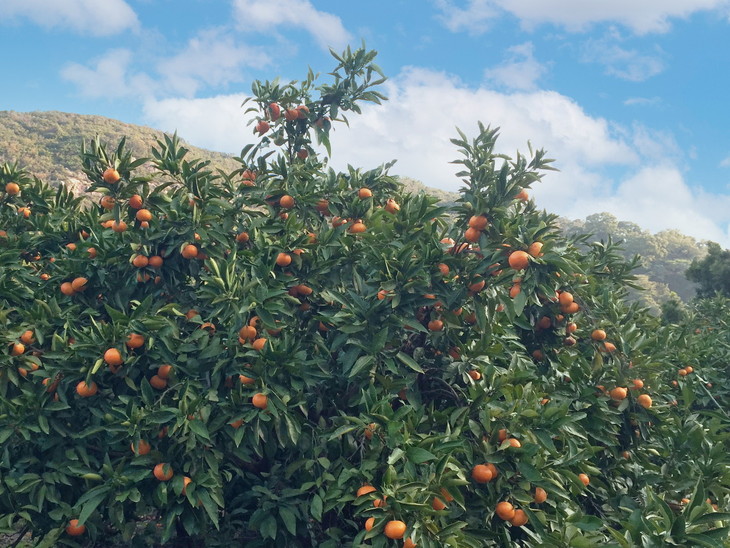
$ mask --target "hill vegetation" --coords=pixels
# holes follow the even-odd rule
[[[83,193],[88,180],[81,170],[79,159],[81,143],[98,135],[103,143],[116,143],[123,135],[127,141],[128,149],[134,157],[143,157],[163,135],[161,131],[104,117],[60,112],[40,112],[22,113],[10,111],[0,111],[0,162],[20,162],[36,176],[52,184],[64,183],[76,193]],[[607,241],[609,236],[619,243],[622,255],[629,261],[636,253],[642,257],[641,266],[636,272],[638,284],[647,290],[631,293],[633,297],[657,312],[662,303],[675,297],[688,302],[695,294],[695,284],[684,276],[693,259],[700,259],[708,253],[705,244],[674,230],[670,230],[652,234],[633,223],[620,220],[608,213],[590,215],[584,220],[559,219],[559,224],[568,236],[583,233],[592,233],[591,241],[600,240]],[[423,191],[437,198],[442,205],[453,206],[460,195],[456,193],[429,187],[410,177],[399,177],[405,191],[415,193]],[[211,162],[211,168],[228,172],[241,166],[232,156],[202,149],[185,144],[194,157]]]

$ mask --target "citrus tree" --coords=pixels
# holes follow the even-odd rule
[[[327,166],[332,125],[360,112],[361,104],[385,101],[378,87],[384,80],[371,51],[349,49],[339,56],[330,83],[320,84],[311,72],[303,82],[256,82],[248,105],[258,142],[242,150],[239,170],[224,174],[191,157],[175,135],[163,138],[146,158],[132,159],[123,139],[113,149],[95,139],[85,144],[81,159],[93,201],[47,186],[15,165],[2,165],[0,204],[0,367],[0,526],[4,532],[32,536],[39,546],[81,546],[106,540],[131,547],[170,543],[181,546],[403,546],[716,546],[728,536],[728,420],[704,401],[696,408],[702,386],[682,381],[682,405],[667,368],[696,361],[698,344],[685,327],[665,325],[623,299],[634,278],[613,244],[561,236],[553,215],[537,209],[528,192],[551,167],[541,149],[511,158],[496,152],[497,130],[480,125],[475,138],[461,133],[454,139],[463,187],[458,205],[446,209],[427,195],[406,195],[387,165],[338,173]]]

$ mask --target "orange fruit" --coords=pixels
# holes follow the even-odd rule
[[[143,335],[135,333],[130,333],[127,337],[126,346],[131,349],[135,349],[139,348],[143,346],[145,342],[145,338]]]
[[[293,197],[289,195],[284,195],[280,198],[279,203],[280,207],[287,209],[291,209],[295,204],[296,203]]]
[[[24,353],[26,349],[25,348],[24,344],[20,343],[14,343],[11,348],[11,352],[10,352],[12,356],[18,356]]]
[[[154,375],[150,378],[149,382],[152,387],[161,390],[167,387],[167,379],[162,378],[158,375]]]
[[[690,374],[694,371],[694,370],[692,366],[686,366],[685,369],[689,375]]]
[[[480,230],[473,228],[467,228],[464,233],[464,239],[469,242],[474,243],[478,242],[482,233]]]
[[[524,251],[518,250],[513,252],[509,255],[508,262],[511,268],[518,270],[526,269],[529,265],[529,254]]]
[[[166,463],[160,463],[155,466],[153,470],[153,474],[156,479],[161,482],[170,480],[174,474],[172,467]]]
[[[641,395],[637,397],[637,402],[638,404],[646,409],[650,408],[652,405],[652,399],[649,395],[645,394],[641,394]]]
[[[527,251],[529,255],[535,258],[542,256],[543,254],[541,251],[543,244],[542,242],[534,242],[528,247],[528,251]]]
[[[20,341],[26,345],[30,345],[34,343],[35,342],[34,333],[32,330],[26,330],[20,337]]]
[[[644,387],[644,383],[643,380],[639,379],[634,379],[633,381],[633,385],[634,389],[641,389]]]
[[[133,266],[137,268],[142,268],[146,267],[149,263],[149,259],[146,256],[142,255],[135,255],[132,261]]]
[[[509,297],[514,298],[521,293],[521,284],[519,283],[514,283],[511,287],[509,291]]]
[[[106,195],[101,198],[100,203],[101,207],[107,210],[111,210],[113,209],[115,204],[115,200],[112,196]]]
[[[184,476],[183,479],[183,487],[181,493],[182,495],[186,495],[186,489],[188,485],[192,482],[192,479],[190,477],[186,476]]]
[[[71,519],[65,529],[66,533],[70,536],[79,536],[83,535],[86,531],[86,525],[79,525],[79,519]]]
[[[579,480],[585,485],[583,486],[588,486],[590,482],[590,479],[588,475],[584,473],[580,473],[579,475],[578,473]]]
[[[135,194],[129,198],[129,206],[134,209],[140,210],[142,208],[143,204],[143,200],[141,196],[137,194]]]
[[[250,238],[249,234],[246,232],[242,232],[238,234],[237,233],[236,240],[237,242],[242,243],[249,242]]]
[[[257,332],[256,328],[252,326],[247,325],[242,327],[239,331],[239,338],[246,340],[252,340],[256,338]]]
[[[448,275],[450,271],[449,266],[444,263],[440,263],[437,265],[440,273],[444,276]]]
[[[79,396],[84,397],[89,397],[95,395],[98,391],[98,387],[96,383],[92,381],[89,385],[84,381],[80,381],[76,387],[76,391]]]
[[[400,206],[393,198],[387,200],[384,210],[389,213],[394,214],[400,211]]]
[[[139,440],[136,444],[133,442],[130,447],[134,455],[146,455],[150,453],[151,449],[151,445],[147,441],[143,440]]]
[[[541,329],[549,329],[552,325],[552,321],[550,317],[548,316],[544,316],[539,319],[537,323],[537,327]]]
[[[266,394],[258,393],[253,396],[251,400],[254,407],[261,409],[266,409],[268,404],[268,398]]]
[[[71,281],[71,286],[75,293],[76,292],[80,292],[84,290],[88,281],[86,278],[82,277],[78,277]]]
[[[351,233],[362,233],[366,231],[367,229],[366,225],[360,221],[354,223],[350,226],[349,231]]]
[[[473,467],[471,474],[472,478],[478,483],[487,483],[492,480],[493,476],[491,469],[487,466],[482,464],[478,464]]]
[[[173,367],[168,364],[164,364],[158,367],[157,376],[162,379],[166,380],[169,379],[169,378],[173,371]]]
[[[123,360],[120,351],[115,348],[110,348],[104,352],[103,358],[106,363],[111,366],[118,366],[122,364]]]
[[[377,491],[377,489],[371,485],[367,484],[366,484],[362,486],[356,491],[356,497],[364,496],[365,495]]]
[[[148,222],[152,220],[153,216],[151,212],[147,209],[139,209],[136,214],[135,216],[136,220],[140,221],[141,222]]]
[[[521,447],[521,443],[518,439],[514,438],[510,438],[507,440],[510,446],[515,448],[519,448]]]
[[[439,331],[443,330],[444,326],[443,321],[439,320],[430,320],[428,324],[428,329],[431,331]]]
[[[292,259],[290,255],[286,253],[279,253],[276,258],[276,263],[278,266],[285,267],[290,265],[292,261]]]
[[[242,374],[239,374],[239,379],[240,383],[246,385],[250,385],[255,384],[255,379],[252,378]]]
[[[229,425],[235,429],[237,429],[241,427],[244,423],[243,419],[239,419],[229,423]]]
[[[412,538],[409,538],[405,540],[403,544],[403,548],[415,548],[418,546],[410,539]]]
[[[372,197],[373,195],[372,191],[368,188],[367,187],[363,187],[358,190],[358,196],[360,199],[364,199]]]
[[[20,188],[18,184],[14,182],[10,182],[6,184],[5,189],[6,193],[10,195],[16,195],[20,192]]]
[[[513,519],[515,516],[515,508],[511,503],[504,501],[497,503],[495,510],[495,513],[502,519],[506,521]]]
[[[149,256],[148,265],[152,268],[157,269],[161,268],[164,262],[164,260],[158,255],[154,255],[150,257]]]
[[[87,253],[88,253],[90,259],[95,259],[97,256],[97,250],[93,247],[91,247],[87,249]]]
[[[681,376],[685,376],[689,373],[688,372],[687,370],[683,368],[678,371],[678,374]]]
[[[473,216],[469,218],[468,224],[469,228],[476,229],[480,231],[485,229],[488,224],[488,220],[486,216],[482,215],[477,216]]]
[[[390,539],[401,539],[404,535],[407,528],[406,524],[402,521],[398,520],[390,520],[386,525],[384,529],[384,535]]]
[[[543,488],[537,487],[535,490],[534,498],[533,499],[535,503],[540,504],[546,501],[547,499],[547,493]]]
[[[470,370],[466,373],[475,381],[479,381],[482,377],[481,373],[477,370]]]
[[[187,244],[182,248],[181,255],[186,259],[193,259],[197,257],[198,253],[198,249],[195,245],[191,244]]]
[[[619,401],[623,400],[627,397],[628,393],[627,389],[623,387],[616,387],[609,392],[610,397],[615,400]]]
[[[496,479],[499,474],[499,472],[495,465],[492,463],[487,463],[486,466],[491,472],[492,474],[492,479]]]
[[[127,224],[123,221],[114,221],[111,226],[111,227],[114,232],[121,233],[127,230]]]
[[[119,173],[115,168],[109,167],[103,172],[102,177],[104,181],[108,184],[114,184],[118,182],[121,178]]]
[[[567,334],[571,334],[575,332],[578,328],[578,325],[574,322],[569,322],[566,326],[566,332]]]
[[[434,497],[432,501],[432,507],[434,510],[439,511],[443,510],[446,508],[446,504],[438,497]]]
[[[601,329],[595,329],[591,334],[591,338],[596,341],[603,341],[605,340],[607,335],[605,331]]]
[[[528,522],[528,518],[526,513],[521,509],[517,509],[519,510],[515,510],[514,515],[510,521],[511,524],[516,527],[520,527],[524,525]]]
[[[261,351],[265,347],[267,340],[266,338],[258,338],[253,341],[252,346],[255,350]]]
[[[365,525],[364,527],[366,531],[370,531],[374,526],[375,518],[373,517],[371,517],[366,520]]]
[[[571,314],[576,313],[580,310],[580,308],[579,304],[575,302],[571,302],[571,303],[565,306],[561,306],[561,311],[567,314]]]
[[[572,294],[568,292],[564,291],[559,294],[558,300],[560,305],[566,307],[572,303],[574,302],[574,298]]]
[[[441,487],[440,492],[446,502],[453,502],[454,498],[449,492],[446,488],[442,488]]]
[[[387,496],[385,496],[381,499],[382,498],[376,498],[373,502],[373,506],[377,508],[385,507],[386,505],[386,500]]]
[[[515,194],[515,199],[523,201],[527,201],[529,199],[529,195],[526,189],[523,188],[516,196]]]

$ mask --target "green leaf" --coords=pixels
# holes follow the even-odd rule
[[[323,503],[322,499],[319,494],[315,494],[312,499],[310,507],[310,511],[313,518],[318,521],[321,521],[323,508]]]
[[[419,373],[423,373],[424,371],[414,359],[406,354],[402,352],[398,352],[397,357],[400,361],[411,369]]]
[[[430,452],[424,449],[416,447],[407,449],[407,459],[416,464],[420,464],[431,461],[436,460],[436,456]]]
[[[279,508],[279,514],[288,532],[292,535],[296,535],[296,517],[294,513],[288,508],[283,506]]]

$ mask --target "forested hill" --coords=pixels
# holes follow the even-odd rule
[[[0,162],[17,162],[35,176],[53,183],[63,182],[77,191],[86,186],[86,179],[80,169],[79,153],[82,141],[98,136],[106,143],[116,143],[124,136],[134,156],[141,157],[149,154],[149,150],[162,135],[160,131],[103,117],[57,112],[42,112],[22,113],[10,111],[0,111]],[[624,255],[629,259],[635,254],[642,255],[643,266],[639,271],[640,281],[647,289],[639,298],[655,309],[675,293],[685,301],[694,297],[694,285],[685,278],[684,273],[693,259],[705,255],[705,245],[676,231],[665,231],[653,234],[633,223],[621,221],[606,212],[589,216],[584,220],[561,219],[561,225],[567,233],[592,233],[596,240],[606,240],[609,234],[616,241],[622,241]],[[240,165],[228,155],[188,146],[195,157],[211,161],[214,168],[231,171]],[[457,194],[427,187],[413,179],[402,177],[403,182],[409,191],[424,190],[446,203],[456,201]]]

